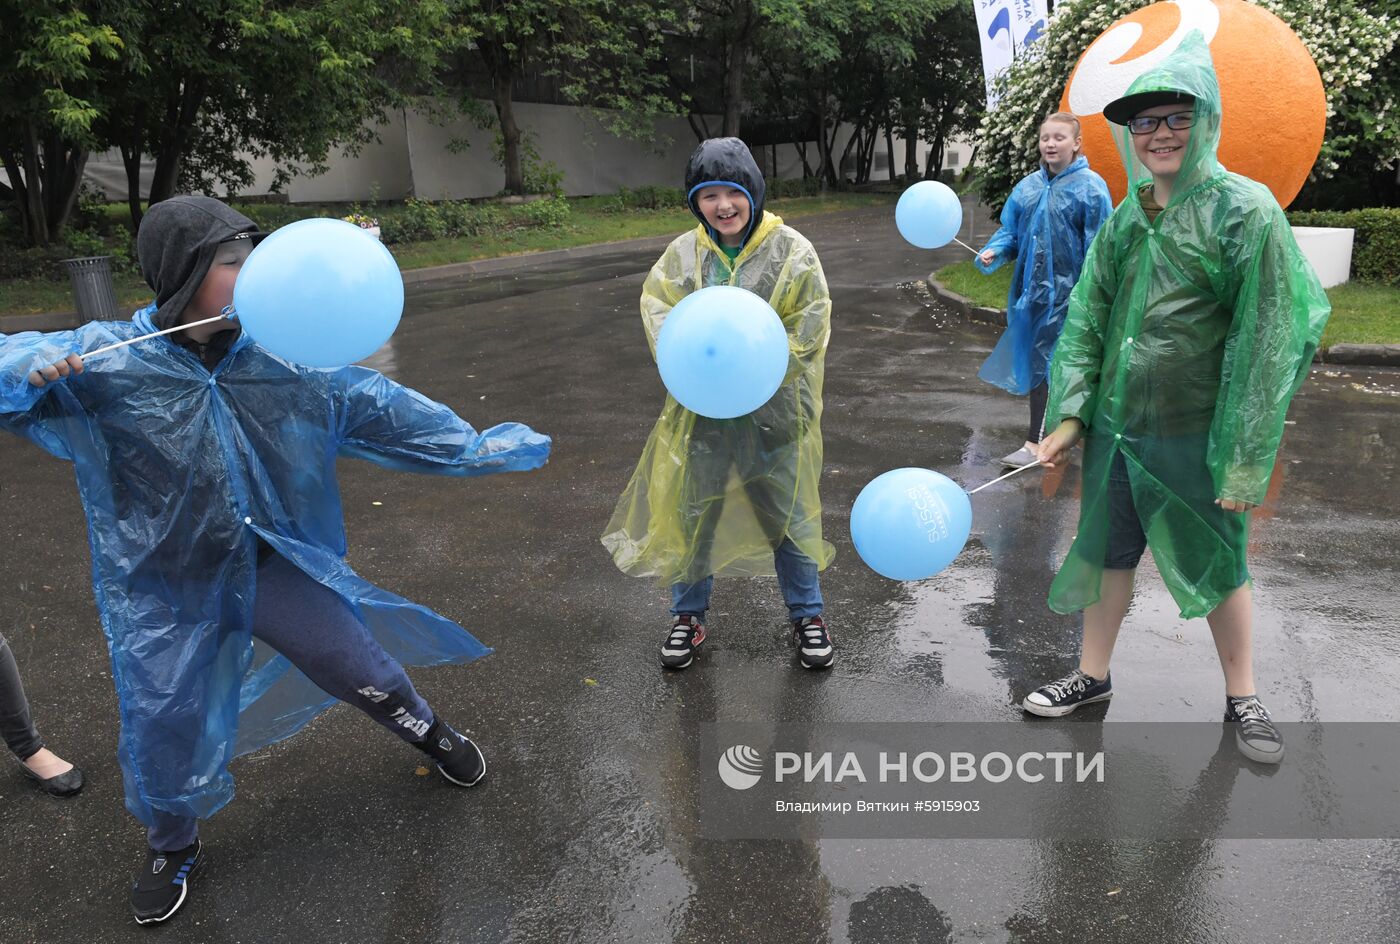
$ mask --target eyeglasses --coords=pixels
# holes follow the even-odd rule
[[[1144,116],[1131,118],[1127,123],[1127,128],[1132,135],[1142,135],[1154,133],[1164,120],[1170,130],[1184,130],[1192,127],[1194,120],[1194,112],[1187,111],[1170,114],[1164,117],[1160,116]]]

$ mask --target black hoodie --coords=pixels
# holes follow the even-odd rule
[[[686,169],[685,182],[688,206],[714,241],[718,242],[717,235],[710,227],[696,204],[696,192],[706,186],[722,184],[735,186],[747,192],[751,205],[750,221],[742,245],[746,244],[749,236],[762,219],[765,201],[765,184],[764,179],[748,147],[739,138],[729,137],[703,140],[689,158]]]
[[[164,330],[178,324],[183,311],[207,274],[219,244],[245,234],[257,242],[263,237],[252,220],[215,199],[201,196],[182,195],[154,204],[143,217],[137,237],[137,254],[143,277],[155,292],[158,308],[152,319],[157,328]]]

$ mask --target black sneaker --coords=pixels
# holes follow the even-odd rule
[[[1239,725],[1235,734],[1237,747],[1248,758],[1259,763],[1280,764],[1284,754],[1283,739],[1268,712],[1256,695],[1242,697],[1228,696],[1223,722]]]
[[[814,669],[830,668],[834,661],[834,646],[828,630],[821,615],[793,621],[793,630],[795,639],[799,647],[799,658],[803,668]]]
[[[684,669],[691,664],[696,650],[706,638],[705,626],[698,617],[690,615],[680,615],[675,617],[666,639],[660,647],[660,660],[663,667],[676,670]]]
[[[1069,675],[1034,691],[1023,700],[1022,706],[1025,711],[1043,717],[1058,717],[1066,715],[1085,705],[1109,699],[1112,695],[1110,673],[1100,681],[1077,669]]]
[[[137,922],[141,924],[152,924],[167,920],[181,907],[186,898],[191,877],[205,862],[201,840],[196,840],[193,844],[181,850],[166,852],[149,849],[145,861],[132,886],[130,896],[131,908]]]
[[[486,764],[484,756],[474,742],[454,730],[440,719],[435,721],[422,742],[418,742],[414,745],[435,760],[441,774],[452,783],[465,787],[475,786],[486,774]]]

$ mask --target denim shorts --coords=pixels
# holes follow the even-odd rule
[[[1133,569],[1137,567],[1147,545],[1147,540],[1135,507],[1125,460],[1122,451],[1116,451],[1110,467],[1107,488],[1108,520],[1108,534],[1104,560],[1104,569]]]

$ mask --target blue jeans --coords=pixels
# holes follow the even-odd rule
[[[820,615],[823,610],[823,601],[820,589],[817,564],[805,555],[789,539],[784,539],[775,552],[774,559],[779,586],[789,611],[789,618],[795,620]],[[671,586],[672,603],[671,610],[672,615],[691,615],[702,619],[709,606],[713,585],[713,575],[691,584],[678,583]]]

